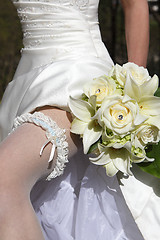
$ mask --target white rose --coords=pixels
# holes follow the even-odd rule
[[[131,99],[127,96],[123,97],[119,96],[110,96],[112,97],[105,98],[100,109],[98,110],[99,112],[99,123],[103,125],[103,123],[104,123],[106,127],[113,131],[114,134],[124,136],[128,134],[133,130],[136,128],[134,127],[145,121],[146,118],[140,115],[139,114],[139,107],[136,101],[135,101]]]
[[[136,84],[140,86],[141,85],[145,82],[150,80],[151,78],[149,74],[147,69],[141,66],[141,67],[133,63],[129,63],[131,62],[127,63],[122,66],[123,72],[126,72],[126,78],[128,74],[130,78],[132,78]]]
[[[114,93],[116,89],[116,85],[113,79],[106,76],[101,76],[101,77],[93,79],[93,81],[89,82],[86,84],[85,85],[83,90],[84,90],[85,95],[89,98],[93,95],[96,95],[97,97],[96,101],[97,101],[98,104],[101,104],[102,101],[105,97],[113,94],[113,91]]]
[[[140,144],[145,145],[149,143],[155,143],[159,142],[160,139],[158,138],[160,137],[159,134],[159,129],[156,127],[152,125],[144,124],[146,125],[143,125],[139,128],[138,129],[136,133],[136,134],[137,139],[142,143]]]
[[[117,64],[111,69],[110,73],[109,71],[109,76],[115,79],[119,85],[123,87],[125,83],[126,79],[126,70],[122,68],[123,67]]]

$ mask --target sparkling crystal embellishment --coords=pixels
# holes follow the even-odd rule
[[[98,89],[94,92],[97,94],[98,94],[102,91],[99,89]]]
[[[123,115],[121,113],[118,117],[119,120],[123,120]]]

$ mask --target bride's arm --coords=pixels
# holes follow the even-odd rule
[[[122,5],[124,10],[125,18],[126,41],[127,42],[128,62],[133,62],[141,66],[146,66],[147,58],[148,54],[149,38],[149,16],[148,5],[147,0],[121,0]]]

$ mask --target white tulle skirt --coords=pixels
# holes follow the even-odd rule
[[[85,158],[81,150],[69,161],[69,162],[63,175],[49,182],[42,180],[37,183],[33,189],[31,196],[34,208],[42,227],[45,238],[45,240],[90,240],[88,239],[97,240],[144,240],[140,232],[137,227],[135,222],[127,206],[123,197],[116,177],[107,177],[104,169],[89,163],[87,157]]]

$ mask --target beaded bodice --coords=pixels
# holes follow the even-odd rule
[[[62,48],[70,51],[74,44],[78,47],[84,41],[90,39],[91,42],[86,43],[89,47],[92,42],[92,37],[96,28],[98,23],[97,18],[97,14],[98,0],[90,0],[91,4],[88,0],[13,0],[18,12],[22,25],[23,32],[24,36],[24,50],[30,49],[50,47],[55,47],[57,43]]]
[[[27,54],[28,59],[33,62],[31,66],[38,66],[61,59],[83,57],[87,55],[99,57],[105,59],[106,57],[106,51],[101,40],[98,21],[98,8],[99,0],[12,0],[17,9],[18,14],[22,25],[23,35],[23,41],[24,47],[21,52],[23,56]]]

